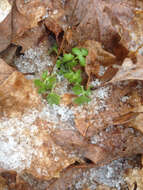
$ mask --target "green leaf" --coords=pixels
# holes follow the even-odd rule
[[[82,94],[82,93],[84,89],[82,88],[84,87],[79,84],[76,84],[72,89],[75,94],[78,95]]]
[[[45,80],[47,78],[48,72],[49,71],[44,71],[42,74],[42,79]]]
[[[39,79],[36,79],[34,80],[35,86],[40,87],[38,89],[38,93],[40,93],[41,94],[46,92],[47,90],[46,84],[44,84],[44,82]]]
[[[85,104],[83,103],[87,103],[92,100],[88,97],[84,95],[83,95],[81,96],[80,96],[75,99],[74,98],[74,103],[80,105]]]
[[[81,55],[86,56],[88,55],[88,50],[85,48],[81,48]]]
[[[72,71],[64,74],[64,77],[71,83],[76,83],[76,84],[81,82],[82,81],[81,76],[81,71],[79,70],[75,72]]]
[[[42,87],[43,86],[43,82],[39,79],[35,79],[34,82],[35,86],[38,87]]]
[[[56,67],[59,68],[60,68],[60,67],[62,63],[60,59],[59,58],[56,62]]]
[[[74,57],[71,53],[67,54],[64,54],[62,60],[64,63],[67,62],[71,61],[75,58]]]
[[[72,61],[67,63],[67,64],[71,70],[74,66],[78,65],[77,64],[77,61],[76,60],[72,60]]]
[[[86,65],[86,61],[85,57],[81,56],[83,55],[78,55],[77,57],[79,60],[80,65],[84,67]]]
[[[47,101],[50,105],[54,104],[59,105],[60,103],[60,96],[58,94],[54,93],[50,93],[50,95],[49,93],[47,97]]]
[[[42,87],[38,89],[38,93],[41,94],[45,93],[47,90],[45,87]]]
[[[72,48],[72,53],[75,55],[81,55],[81,52],[79,48],[75,47],[76,48]]]
[[[47,90],[51,90],[54,86],[56,83],[56,76],[50,76],[48,77],[47,77],[45,81],[46,83]]]

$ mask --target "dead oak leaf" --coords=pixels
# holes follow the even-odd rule
[[[140,55],[138,55],[137,58],[137,62],[135,65],[133,62],[130,58],[126,58],[123,63],[120,69],[119,70],[109,83],[113,83],[121,81],[130,80],[143,80],[143,57]]]
[[[101,43],[104,47],[106,49],[111,52],[114,52],[114,49],[119,43],[129,51],[136,51],[143,43],[142,39],[143,23],[143,16],[142,12],[143,6],[140,6],[139,11],[137,8],[140,1],[138,0],[134,4],[134,1],[124,1],[120,0],[116,1],[90,0],[84,0],[86,1],[78,0],[78,2],[74,0],[66,1],[66,5],[67,15],[70,23],[72,27],[70,31],[70,35],[66,35],[71,37],[70,38],[68,42],[73,46],[80,42],[87,40],[95,40]],[[77,6],[75,8],[76,2],[77,2]],[[74,13],[72,16],[72,11]]]
[[[0,84],[2,84],[9,76],[11,74],[15,71],[15,69],[11,67],[7,64],[6,63],[3,59],[0,59]]]
[[[36,90],[33,85],[33,82],[27,79],[20,73],[16,71],[14,71],[0,86],[0,112],[3,114],[11,116],[15,116],[20,114],[23,113],[26,108],[28,108],[37,107],[40,101],[40,99],[38,95]]]
[[[101,77],[99,76],[100,68],[101,65],[106,66],[110,66],[114,64],[115,64],[116,60],[116,57],[112,54],[108,52],[103,49],[100,43],[93,40],[88,40],[84,43],[83,43],[82,47],[86,48],[88,51],[88,56],[86,58],[86,63],[85,70],[89,78],[92,76],[90,75],[96,75],[94,76]]]

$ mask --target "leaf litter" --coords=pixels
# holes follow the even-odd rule
[[[9,3],[6,14],[11,13],[6,18],[2,18],[0,25],[0,30],[2,33],[0,40],[0,51],[4,50],[11,42],[22,47],[22,55],[9,57],[2,53],[1,56],[1,67],[3,72],[0,76],[2,78],[1,82],[0,99],[0,145],[0,168],[2,168],[1,179],[4,188],[5,187],[3,172],[14,170],[17,174],[17,180],[14,182],[18,189],[22,189],[21,182],[24,185],[23,189],[40,189],[40,187],[28,182],[26,179],[22,179],[22,175],[31,175],[37,180],[47,180],[47,185],[43,189],[84,189],[121,189],[127,183],[130,189],[132,171],[134,171],[133,166],[127,163],[127,158],[124,161],[123,157],[128,157],[138,154],[142,154],[142,81],[142,56],[137,54],[142,54],[142,10],[143,4],[138,1],[125,1],[124,3],[120,0],[116,2],[111,0],[106,2],[93,0],[92,4],[89,0],[76,2],[75,0],[65,1],[25,1],[17,0]],[[59,77],[57,86],[55,90],[62,96],[62,104],[51,106],[41,99],[33,85],[33,80],[39,77],[44,70],[50,70],[53,65],[54,59],[48,56],[49,42],[47,36],[52,32],[55,36],[56,41],[60,44],[60,34],[65,31],[64,38],[67,43],[63,43],[63,52],[76,45],[89,49],[89,55],[86,60],[85,79],[87,86],[92,85],[91,102],[80,106],[73,105],[71,100],[74,96],[71,91],[66,79]],[[131,168],[128,180],[125,183],[124,173],[127,168]],[[72,20],[69,19],[74,5],[76,5]],[[47,45],[38,46],[43,41],[47,41]],[[11,22],[14,27],[11,31],[11,25],[7,25],[7,22]],[[9,62],[15,68],[5,65]],[[16,55],[18,51],[13,48]],[[93,9],[95,3],[97,9]],[[83,165],[87,171],[83,171]],[[13,21],[11,16],[13,10]],[[33,37],[37,31],[37,36]],[[69,175],[69,171],[74,172]],[[9,8],[13,5],[13,9]],[[32,9],[28,8],[32,5]],[[131,160],[135,160],[134,156]],[[13,176],[12,172],[9,176]],[[31,176],[28,180],[32,180]]]

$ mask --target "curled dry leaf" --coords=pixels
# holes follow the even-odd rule
[[[111,81],[108,81],[112,83],[113,83],[121,81],[130,80],[143,80],[143,56],[139,55],[137,57],[137,62],[134,64],[132,60],[130,58],[126,58],[123,63],[121,67],[114,77],[113,77]]]
[[[122,44],[127,50],[132,51],[136,51],[143,43],[142,37],[143,25],[143,12],[142,14],[143,7],[139,0],[135,1],[121,1],[123,0],[116,1],[112,1],[92,0],[94,1],[86,0],[85,1],[79,0],[75,9],[76,0],[70,0],[66,1],[66,5],[67,13],[69,19],[69,23],[74,27],[70,31],[70,38],[69,42],[73,46],[79,42],[87,40],[95,40],[100,42],[104,47],[110,51],[114,51],[114,47],[117,47],[117,44]],[[70,17],[74,8],[74,15]],[[137,4],[141,6],[137,10]]]
[[[44,22],[47,28],[55,34],[57,40],[58,42],[58,37],[61,32],[66,28],[67,23],[66,23],[64,18],[65,12],[61,5],[61,3],[57,8],[56,10],[56,4],[55,6],[54,4],[55,10],[53,10],[45,20],[45,22]],[[58,0],[57,3],[59,2]]]
[[[38,24],[37,26],[33,28],[26,31],[22,36],[18,37],[12,41],[13,43],[22,47],[22,52],[24,52],[30,48],[34,47],[38,45],[39,42],[40,44],[40,40],[43,40],[46,35],[46,31],[44,25],[42,24]]]
[[[39,0],[31,1],[27,1],[25,4],[24,0],[16,0],[16,5],[18,12],[22,15],[27,19],[28,19],[28,24],[30,28],[31,28],[37,25],[37,24],[42,18],[46,13],[46,6],[44,2],[44,1]],[[17,17],[16,19],[18,19]]]
[[[86,58],[86,65],[85,70],[89,78],[90,78],[90,75],[94,75],[98,77],[100,77],[99,75],[100,65],[109,66],[115,63],[116,59],[114,55],[108,52],[103,49],[100,43],[92,40],[89,40],[85,42],[82,46],[88,49],[88,56]]]
[[[13,45],[10,45],[7,49],[0,53],[0,58],[1,58],[9,65],[14,66],[13,62],[16,54],[17,46]]]
[[[131,121],[131,126],[136,129],[143,133],[143,126],[142,128],[143,124],[143,113],[140,113],[136,118],[135,120]]]
[[[72,153],[73,152],[78,155],[80,155],[84,158],[85,157],[92,161],[96,164],[101,163],[104,158],[106,154],[106,152],[102,147],[94,145],[88,143],[88,141],[75,131],[67,130],[68,131],[61,130],[57,130],[56,132],[55,130],[52,136],[56,144],[60,145],[64,150],[68,150],[67,151]]]
[[[37,43],[38,40],[42,38],[45,34],[44,25],[43,28],[41,23],[39,27],[39,24],[38,24],[41,20],[45,24],[48,29],[55,33],[56,37],[62,31],[61,27],[62,23],[60,22],[60,18],[63,16],[64,12],[62,6],[61,1],[46,0],[42,1],[41,0],[29,1],[25,2],[24,0],[16,0],[16,4],[13,7],[13,30],[12,41],[13,43],[18,45],[22,45],[24,51]]]

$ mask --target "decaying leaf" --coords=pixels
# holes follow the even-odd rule
[[[3,59],[0,59],[0,84],[2,84],[9,76],[10,75],[15,71],[15,69],[11,67],[7,64],[5,62]]]
[[[32,48],[36,47],[40,42],[41,41],[46,37],[46,32],[45,28],[43,24],[38,24],[37,26],[33,28],[26,31],[23,35],[18,37],[12,41],[14,44],[22,47],[22,52],[24,52],[29,49]]]
[[[130,80],[143,80],[143,57],[140,55],[138,55],[137,58],[137,62],[135,65],[132,60],[128,58],[125,59],[121,67],[114,77],[112,79],[110,82],[113,83],[121,81]]]
[[[7,48],[7,49],[0,53],[0,58],[1,58],[9,65],[14,66],[13,63],[16,53],[17,47],[18,46],[12,45]]]
[[[15,116],[18,114],[18,115],[24,112],[25,109],[30,107],[32,108],[38,106],[40,100],[37,94],[36,89],[34,89],[32,81],[27,80],[22,74],[16,71],[14,71],[0,86],[0,110],[1,114]]]
[[[10,4],[8,0],[2,0],[0,3],[0,52],[7,48],[8,45],[10,44],[11,40],[12,29],[11,28],[12,26],[11,25],[12,21],[11,14],[12,5]]]
[[[69,0],[65,1],[57,0],[13,0],[1,0],[6,5],[4,10],[0,1],[0,50],[1,54],[0,65],[0,176],[0,189],[7,188],[18,190],[55,190],[74,189],[91,190],[91,185],[98,190],[110,190],[118,186],[106,184],[102,185],[97,184],[101,182],[95,175],[97,170],[114,160],[138,154],[143,154],[143,105],[143,97],[142,93],[143,85],[143,68],[142,64],[143,58],[139,53],[141,54],[143,41],[143,2],[139,0],[106,0],[108,1],[100,0]],[[47,49],[43,52],[37,45],[43,41],[47,43],[49,33],[53,33],[58,44],[60,43],[63,31],[65,32],[62,43],[63,52],[68,50],[74,46],[83,47],[87,48],[88,54],[86,60],[85,73],[83,67],[83,84],[88,81],[88,85],[96,80],[102,84],[91,89],[90,102],[79,106],[73,104],[72,99],[76,97],[70,91],[73,86],[66,83],[64,79],[60,79],[55,88],[53,93],[58,93],[61,97],[61,101],[60,105],[50,105],[41,99],[33,85],[33,81],[25,78],[24,75],[7,65],[13,63],[13,57],[19,52],[16,52],[17,46],[21,46],[23,55],[15,63],[16,67],[22,72],[31,71],[37,75],[45,69],[49,70],[54,65],[48,60]],[[131,189],[137,187],[142,190],[142,169],[138,169],[129,171],[126,181]],[[9,51],[12,45],[8,46],[11,42],[15,44],[14,48]],[[106,176],[110,177],[112,171],[109,166],[110,173]],[[35,47],[35,51],[28,48]],[[68,47],[68,49],[64,49],[64,45]],[[137,55],[136,60],[132,59]],[[136,178],[136,174],[141,177]]]
[[[89,40],[87,41],[83,44],[83,48],[84,47],[88,49],[88,56],[86,58],[86,65],[85,70],[89,78],[92,77],[89,75],[94,75],[98,77],[101,77],[99,76],[100,68],[101,65],[106,66],[110,66],[115,63],[116,59],[114,55],[108,52],[103,49],[100,43],[92,40]]]
[[[136,112],[142,112],[138,110],[141,105],[141,94],[139,93],[134,93],[138,91],[137,89],[137,85],[132,83],[127,83],[127,84],[120,87],[116,86],[111,86],[101,87],[94,91],[92,95],[92,101],[87,104],[83,105],[81,109],[77,109],[75,113],[75,123],[78,130],[83,136],[92,136],[92,135],[101,131],[107,127],[107,126],[125,123],[131,119],[132,119],[137,115]],[[135,112],[132,114],[130,113]]]
[[[0,176],[0,190],[7,189],[8,187],[6,181],[3,177]]]
[[[126,181],[128,185],[128,189],[130,190],[139,189],[137,190],[142,190],[143,184],[143,169],[133,168],[135,169],[129,169],[125,177],[125,181]]]
[[[114,47],[115,47],[120,43],[130,51],[135,51],[141,46],[142,42],[142,29],[143,25],[142,18],[142,10],[143,8],[142,3],[139,3],[141,1],[127,1],[123,2],[122,0],[116,1],[112,1],[92,0],[94,1],[86,0],[84,2],[81,0],[78,1],[76,8],[74,7],[76,4],[76,0],[70,0],[66,2],[67,14],[69,18],[69,23],[74,26],[72,30],[70,30],[70,39],[69,43],[73,45],[77,44],[79,42],[86,40],[95,40],[100,42],[106,49],[114,51]],[[139,4],[139,10],[135,10],[138,3]],[[73,8],[74,10],[74,14],[71,19]]]

